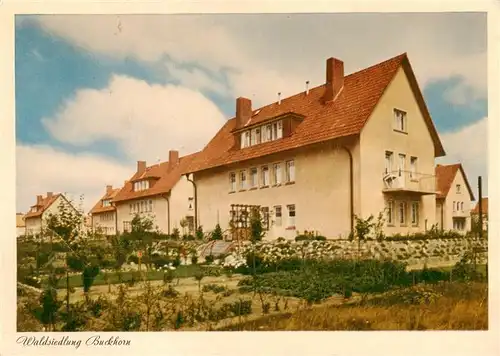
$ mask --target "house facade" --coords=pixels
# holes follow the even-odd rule
[[[195,181],[197,195],[197,221],[208,230],[218,223],[238,239],[249,224],[249,210],[260,208],[267,238],[293,238],[304,230],[313,231],[330,238],[346,237],[354,230],[355,216],[366,218],[382,214],[385,234],[391,234],[424,231],[435,223],[436,213],[434,158],[444,155],[444,150],[426,107],[407,56],[404,54],[344,77],[343,61],[333,58],[327,59],[325,84],[281,100],[256,110],[252,109],[251,100],[239,97],[236,102],[236,115],[226,123],[193,162],[185,173]]]
[[[26,229],[24,219],[24,214],[22,213],[16,213],[16,236],[19,237],[25,235],[26,231]]]
[[[52,215],[58,215],[60,206],[64,206],[68,209],[72,209],[79,214],[79,212],[63,194],[55,194],[51,192],[47,192],[47,196],[39,195],[36,198],[36,202],[24,217],[25,227],[25,235],[32,236],[40,234],[43,230],[45,228],[46,218]]]
[[[104,235],[115,235],[117,232],[117,218],[116,209],[112,202],[113,202],[113,198],[117,195],[121,188],[114,188],[110,185],[107,184],[105,194],[101,198],[94,206],[90,211],[90,227],[92,231],[100,233]]]
[[[476,204],[474,208],[471,212],[471,219],[472,217],[478,219],[479,219],[479,210],[480,204],[482,209],[481,209],[483,224],[483,230],[487,231],[488,229],[488,199],[489,198],[485,197],[476,203]]]
[[[468,181],[464,170],[461,164],[454,164],[450,165],[437,165],[435,169],[437,185],[436,206],[436,220],[438,228],[445,230],[451,230],[463,233],[471,230],[471,205],[474,200],[474,196],[470,185]]]
[[[178,228],[181,233],[194,233],[194,192],[193,183],[181,174],[196,156],[196,154],[179,157],[178,151],[171,150],[169,154],[169,161],[150,166],[144,161],[137,161],[137,172],[124,185],[111,201],[116,210],[116,228],[118,233],[130,231],[132,219],[137,215],[147,217],[153,220],[153,224],[161,233],[171,234],[174,228]],[[181,227],[182,221],[186,222],[186,228]]]

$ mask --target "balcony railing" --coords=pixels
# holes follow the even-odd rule
[[[465,218],[470,216],[471,210],[469,209],[465,209],[463,210],[456,210],[452,211],[452,217],[463,217]]]
[[[394,171],[384,172],[383,177],[383,191],[388,193],[393,192],[410,192],[424,195],[425,194],[436,194],[436,182],[435,175],[410,171],[396,170]]]

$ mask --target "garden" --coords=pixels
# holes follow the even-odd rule
[[[460,237],[447,233],[431,238],[425,236],[409,241],[400,237],[381,239],[368,228],[361,240],[362,224],[357,224],[357,239],[331,240],[306,232],[298,235],[296,241],[262,241],[265,235],[258,214],[253,215],[251,222],[251,241],[233,246],[222,254],[205,253],[207,244],[222,240],[220,225],[208,235],[199,227],[193,237],[177,231],[171,236],[163,236],[153,230],[151,221],[137,216],[132,222],[132,232],[108,238],[79,230],[78,218],[65,210],[47,220],[42,237],[18,240],[18,331],[150,331],[183,330],[286,330],[298,328],[302,330],[374,329],[465,328],[479,329],[487,327],[487,319],[445,323],[425,320],[430,314],[421,314],[425,308],[434,308],[445,300],[458,308],[472,307],[481,318],[487,314],[487,263],[484,249],[487,243],[474,237]],[[339,316],[353,313],[369,321],[348,323]],[[433,256],[449,263],[447,267],[428,267],[428,263]],[[404,323],[402,318],[405,308],[412,311],[413,324]],[[330,319],[318,323],[318,315],[333,315]],[[399,321],[389,322],[391,307]],[[422,268],[409,268],[415,260],[422,264]],[[387,319],[373,319],[374,310]],[[454,256],[454,260],[444,258],[435,251],[442,251],[445,257]],[[284,316],[294,321],[287,325]],[[383,255],[384,248],[392,252]],[[449,317],[456,317],[450,310]]]

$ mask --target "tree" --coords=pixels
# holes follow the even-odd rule
[[[358,239],[358,260],[360,256],[361,246],[361,241],[367,240],[366,239],[372,230],[376,225],[373,221],[375,216],[371,215],[366,219],[363,219],[357,216],[355,216],[356,223],[355,227],[356,235]]]
[[[223,240],[223,234],[222,230],[220,226],[221,225],[217,223],[215,228],[211,235],[211,240]]]
[[[198,240],[203,240],[204,236],[203,229],[201,225],[199,226],[198,226],[196,230],[195,235]]]
[[[254,208],[251,210],[250,223],[251,235],[251,239],[252,243],[255,243],[261,241],[265,235],[262,218],[260,212],[258,208]]]

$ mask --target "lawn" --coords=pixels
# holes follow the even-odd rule
[[[96,277],[93,283],[94,286],[98,285],[115,284],[120,283],[119,273],[113,272],[107,274],[107,281],[105,274],[101,272]],[[199,265],[180,265],[175,271],[175,278],[184,278],[193,277],[196,272],[201,268]],[[154,281],[159,280],[163,280],[164,274],[166,272],[160,271],[143,271],[144,279]],[[81,274],[69,276],[69,286],[75,288],[81,287],[83,286]],[[128,271],[126,272],[120,272],[122,282],[130,282],[133,276],[137,282],[140,278],[137,272]],[[57,287],[60,288],[66,288],[66,278],[62,277],[58,282]],[[213,271],[213,268],[209,269]]]

